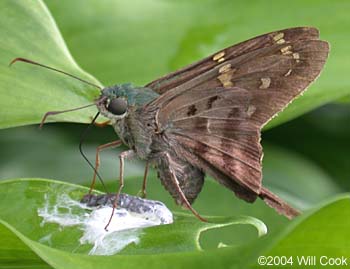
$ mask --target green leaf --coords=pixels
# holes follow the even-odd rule
[[[342,197],[333,198],[332,201],[324,205],[321,210],[311,212],[308,217],[295,222],[291,227],[284,232],[285,236],[280,236],[282,237],[278,244],[270,251],[276,255],[283,253],[290,255],[302,254],[305,255],[322,255],[327,253],[327,255],[335,254],[339,255],[344,254],[348,255],[350,248],[348,241],[350,234],[350,215],[343,212],[350,212],[350,199],[349,195],[345,195]],[[305,235],[314,239],[307,244],[305,244]]]
[[[42,1],[19,1],[5,0],[0,2],[0,57],[1,61],[0,68],[0,128],[16,126],[27,124],[38,123],[47,111],[59,110],[71,108],[92,103],[93,98],[99,95],[98,90],[73,79],[45,69],[18,62],[9,69],[9,63],[16,57],[28,58],[35,61],[58,68],[94,83],[99,84],[95,79],[80,69],[70,54],[50,13]],[[95,107],[88,110],[64,114],[64,118],[60,116],[53,117],[56,121],[60,120],[80,122],[86,122],[91,121],[91,117],[96,111]]]
[[[334,268],[330,266],[321,265],[321,257],[326,255],[326,258],[322,258],[322,264],[332,257],[336,258],[347,257],[347,265],[350,265],[349,254],[350,247],[348,241],[350,234],[349,225],[350,227],[350,216],[346,213],[350,211],[350,195],[344,195],[339,197],[334,198],[330,201],[320,206],[318,210],[314,210],[294,221],[281,233],[266,239],[265,243],[266,245],[263,253],[267,256],[284,256],[293,258],[293,265],[283,266],[283,268],[306,268],[310,266],[302,263],[298,265],[298,256],[300,261],[300,257],[316,256],[316,265],[320,268]],[[257,266],[254,268],[261,268],[261,266]],[[345,268],[344,265],[339,268]]]
[[[218,224],[201,224],[182,215],[178,215],[178,224],[154,227],[144,230],[151,235],[156,237],[152,243],[160,244],[158,249],[146,244],[142,245],[148,247],[148,255],[132,253],[109,256],[90,256],[68,252],[76,246],[74,239],[79,237],[79,232],[73,231],[67,234],[65,230],[58,231],[56,224],[40,226],[40,220],[37,215],[37,208],[43,205],[43,197],[45,193],[51,195],[56,192],[65,191],[73,197],[79,197],[86,189],[71,185],[45,180],[26,179],[24,180],[13,180],[1,183],[0,206],[0,235],[6,244],[0,244],[0,266],[4,267],[15,264],[18,268],[22,265],[31,268],[38,268],[38,266],[58,268],[114,268],[117,263],[119,268],[139,268],[140,264],[145,268],[180,268],[184,267],[203,268],[245,268],[256,263],[258,255],[289,256],[314,255],[318,257],[322,255],[335,256],[347,255],[349,248],[347,241],[349,231],[350,217],[342,213],[350,210],[350,196],[346,195],[334,199],[317,207],[291,222],[283,232],[271,234],[248,244],[234,247],[228,247],[207,251],[199,251],[195,248],[193,233],[190,232],[192,240],[184,237],[190,231],[198,230],[199,226],[214,225]],[[58,240],[57,245],[51,247],[37,242],[40,237],[51,231],[55,231],[57,236],[52,238]],[[258,230],[263,231],[263,227],[259,221],[249,218],[234,218],[225,224],[240,223],[246,223],[253,224]],[[173,244],[166,239],[175,240],[171,253],[168,247]],[[162,229],[166,229],[171,234],[162,235]],[[183,242],[179,244],[182,238]]]
[[[313,163],[322,168],[326,173],[332,177],[334,183],[339,185],[343,190],[348,191],[350,188],[350,179],[349,159],[350,145],[349,141],[350,133],[350,106],[345,104],[329,104],[298,119],[290,123],[279,127],[267,132],[263,134],[264,141],[269,141],[302,154],[305,158],[313,161]],[[267,159],[270,156],[266,155]]]
[[[333,195],[341,192],[341,188],[337,185],[329,175],[313,162],[294,152],[275,146],[264,143],[263,175],[263,183],[269,187],[273,191],[277,193],[295,206],[303,210],[308,209],[323,200],[328,199]]]
[[[300,0],[290,2],[282,1],[274,1],[270,5],[263,1],[172,1],[157,0],[153,1],[111,1],[105,0],[97,1],[91,0],[63,1],[47,0],[48,5],[59,25],[70,49],[80,64],[106,84],[115,84],[123,82],[132,82],[142,85],[154,79],[200,59],[225,47],[270,31],[291,27],[308,25],[318,27],[321,32],[321,39],[328,41],[332,48],[325,68],[320,77],[305,94],[292,104],[269,124],[267,128],[271,127],[293,118],[326,103],[350,94],[350,82],[348,74],[350,67],[350,55],[348,51],[348,31],[350,24],[348,17],[350,2],[321,0],[316,2],[307,2]],[[329,14],[336,14],[330,21]]]
[[[3,268],[7,265],[8,267],[17,268],[53,268],[48,265],[39,257],[33,252],[16,236],[11,228],[7,223],[0,219],[0,235],[2,242],[0,249],[0,267]]]
[[[38,215],[38,209],[44,207],[47,200],[53,201],[64,193],[74,199],[80,199],[89,189],[56,181],[40,179],[15,179],[1,182],[0,195],[0,234],[6,235],[6,243],[0,245],[0,253],[7,251],[8,255],[0,255],[0,267],[14,263],[15,253],[20,250],[24,253],[23,260],[19,259],[19,264],[38,264],[40,260],[35,258],[29,249],[35,253],[42,259],[55,268],[70,268],[70,261],[81,269],[86,259],[93,263],[101,260],[100,257],[90,257],[86,255],[78,255],[78,253],[87,253],[87,248],[80,246],[79,239],[83,232],[77,227],[60,227],[56,224],[42,224],[42,220]],[[178,255],[197,256],[202,252],[198,241],[201,233],[207,230],[233,225],[253,225],[261,236],[266,233],[266,226],[260,221],[251,217],[208,217],[209,223],[200,222],[193,215],[175,214],[175,222],[169,225],[165,225],[143,229],[140,244],[127,246],[119,255],[103,257],[104,263],[109,264],[118,263],[133,264],[133,260],[148,259],[152,261],[159,255],[173,259]],[[20,243],[19,238],[26,246]],[[49,235],[50,239],[46,240]]]

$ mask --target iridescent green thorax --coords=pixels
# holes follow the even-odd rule
[[[109,87],[104,88],[102,91],[102,96],[107,96],[108,98],[125,97],[127,100],[129,106],[141,106],[150,102],[159,96],[159,94],[158,94],[149,88],[141,87],[136,87],[129,83],[125,83],[127,84],[116,85]]]

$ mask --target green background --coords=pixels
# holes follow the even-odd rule
[[[46,111],[67,109],[89,103],[99,94],[96,89],[56,73],[19,63],[8,69],[8,64],[14,57],[26,57],[57,67],[100,85],[110,85],[126,82],[142,85],[169,72],[200,59],[225,47],[263,33],[295,26],[314,26],[320,29],[322,39],[331,44],[330,56],[320,78],[312,85],[306,93],[270,123],[263,133],[264,159],[264,184],[296,207],[306,212],[302,217],[290,222],[259,201],[250,205],[235,198],[232,193],[209,179],[194,206],[202,215],[227,216],[222,221],[228,227],[207,231],[201,234],[200,241],[203,251],[187,249],[196,239],[192,235],[175,251],[166,254],[157,248],[162,242],[149,243],[152,254],[142,255],[130,253],[107,257],[88,257],[84,255],[74,255],[55,246],[48,247],[36,242],[38,230],[29,229],[35,222],[29,216],[27,224],[12,218],[13,213],[31,216],[25,203],[38,195],[21,181],[10,195],[8,181],[1,182],[0,217],[1,228],[0,267],[30,267],[77,268],[97,265],[108,268],[118,264],[122,268],[139,267],[141,262],[145,267],[219,267],[245,268],[256,265],[258,255],[332,255],[338,257],[349,253],[349,198],[346,193],[350,186],[350,142],[350,80],[348,75],[350,64],[348,45],[350,22],[348,14],[350,2],[346,1],[181,1],[122,1],[106,0],[46,1],[2,0],[0,4],[0,147],[0,179],[37,178],[48,178],[85,185],[91,181],[92,171],[82,159],[77,149],[81,133],[97,110],[93,108],[50,118],[55,124],[48,124],[39,132],[37,125]],[[111,191],[117,188],[118,162],[118,149],[102,153],[101,173]],[[117,139],[111,127],[92,129],[83,148],[92,161],[96,146]],[[125,193],[136,194],[141,187],[143,162],[127,162]],[[181,211],[174,203],[152,171],[148,188],[148,198],[161,200],[174,210]],[[261,220],[268,226],[268,234],[258,239],[254,226],[233,222],[239,215],[247,215]],[[190,216],[188,222],[180,221],[183,229],[191,234],[201,230]],[[159,230],[164,241],[172,239],[166,227]],[[232,247],[216,249],[219,242]]]

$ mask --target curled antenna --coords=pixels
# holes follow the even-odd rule
[[[84,130],[81,134],[79,145],[79,150],[81,154],[86,161],[89,165],[94,171],[99,179],[102,185],[105,190],[106,193],[108,193],[108,191],[101,177],[98,172],[94,166],[89,160],[84,153],[82,149],[82,145],[86,137],[88,131],[95,122],[98,117],[100,113],[99,111],[94,117],[90,124]]]
[[[9,66],[12,66],[14,63],[19,62],[23,62],[35,65],[46,68],[47,69],[64,74],[80,81],[84,83],[88,84],[97,88],[100,90],[102,90],[103,89],[99,86],[90,82],[80,78],[68,73],[58,69],[42,64],[25,58],[19,58],[21,57],[17,58],[16,58],[10,62]]]

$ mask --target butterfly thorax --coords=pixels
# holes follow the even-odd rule
[[[145,112],[143,111],[145,106],[160,95],[148,88],[142,87],[135,87],[130,84],[123,84],[105,88],[96,103],[101,114],[110,119],[111,124],[118,135],[125,145],[134,150],[141,159],[147,159],[151,151],[150,147],[152,142],[152,137],[155,128],[154,123],[155,113]]]
[[[117,120],[112,121],[111,123],[114,129],[118,136],[122,141],[125,145],[134,150],[141,159],[147,159],[150,152],[150,146],[152,142],[152,129],[146,125],[144,120],[140,120],[140,113],[138,108],[134,107],[129,107],[129,113],[124,118]]]
[[[133,138],[126,123],[126,118],[121,118],[123,119],[111,121],[111,125],[112,125],[119,138],[120,138],[125,145],[132,149],[136,148],[135,147],[135,143]]]

